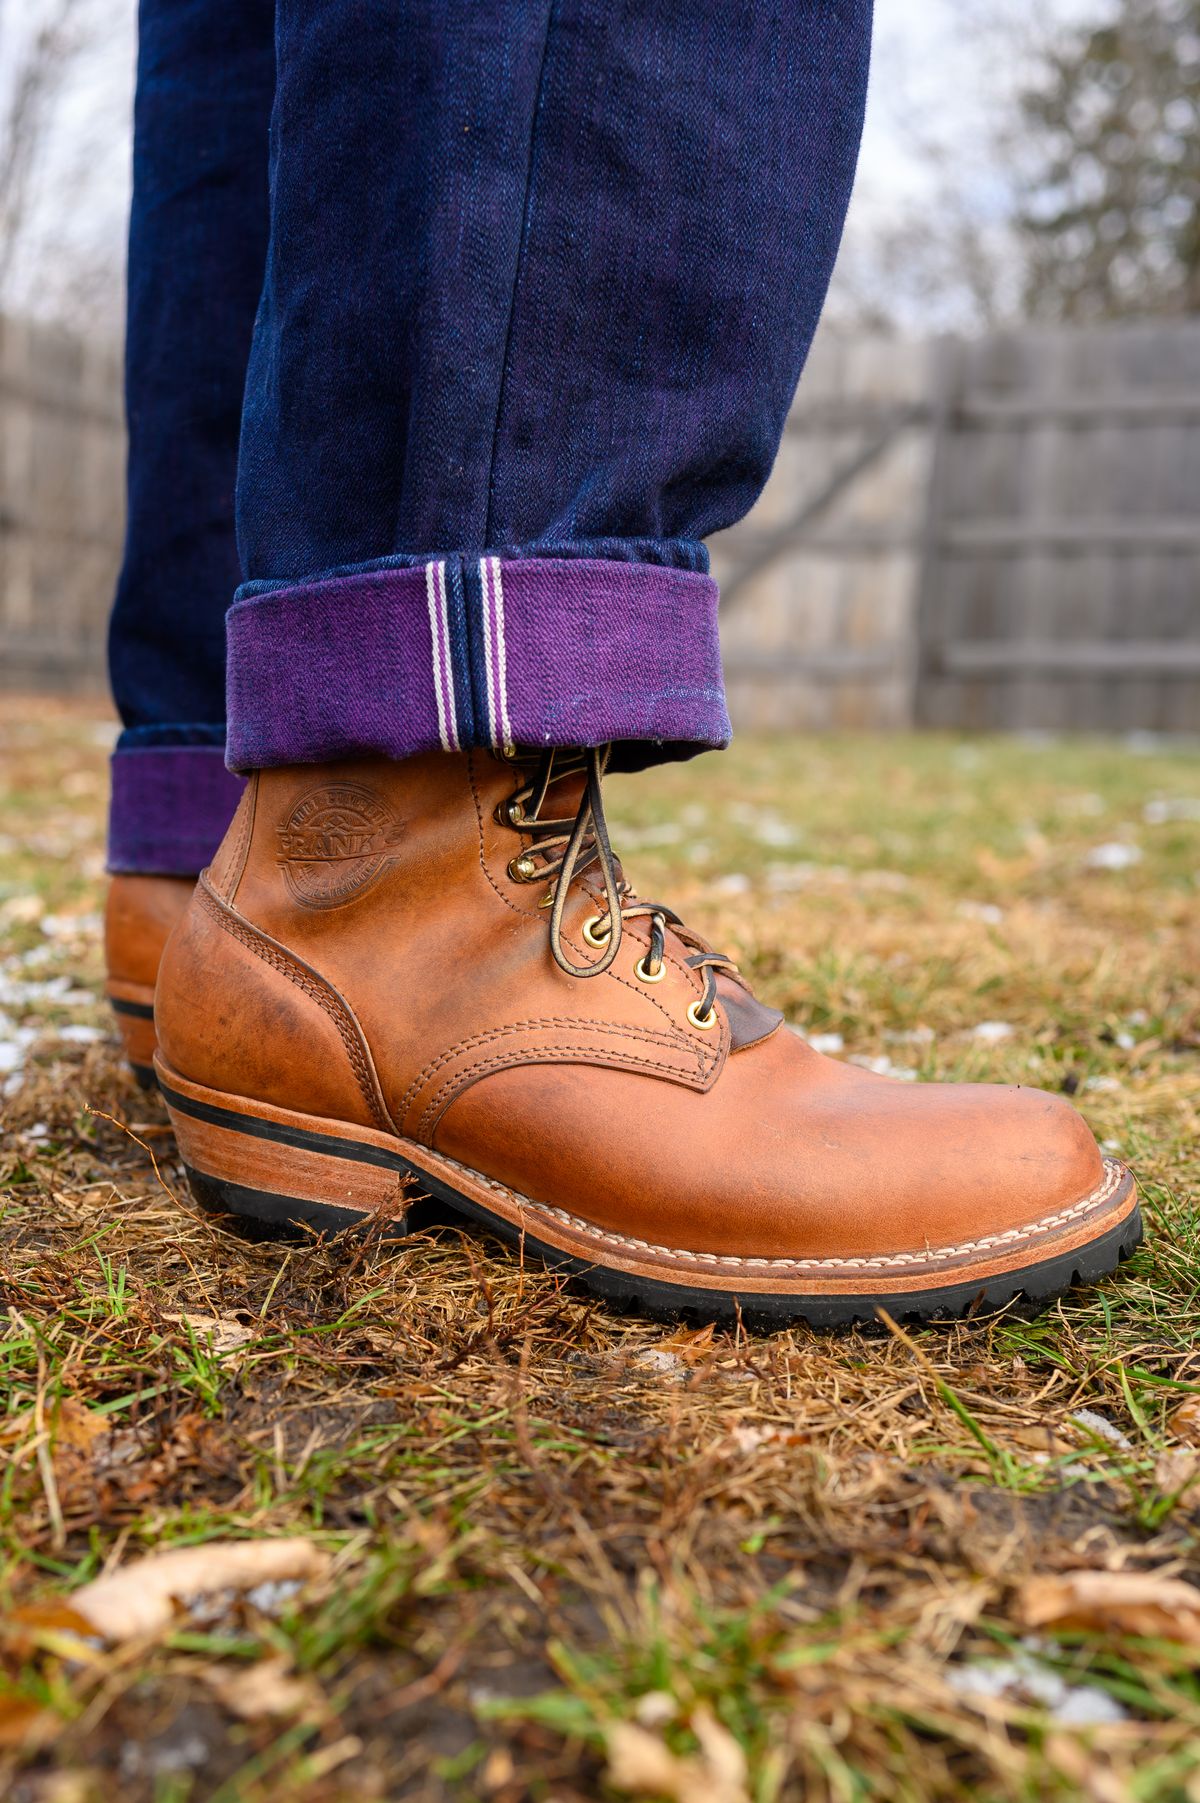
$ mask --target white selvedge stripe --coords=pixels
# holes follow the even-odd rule
[[[459,749],[450,644],[444,561],[426,564],[426,583],[432,647],[432,671],[440,737],[443,749],[449,751]]]
[[[506,641],[501,560],[497,557],[492,560],[493,572],[492,585],[496,624],[497,670],[498,689],[501,715],[502,741],[503,746],[511,746],[513,738],[509,709],[507,687]]]
[[[509,746],[513,740],[508,708],[506,654],[503,591],[500,558],[492,557],[481,560],[485,662],[488,690],[488,713],[491,742],[498,747]]]

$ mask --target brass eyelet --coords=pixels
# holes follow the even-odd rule
[[[701,1030],[709,1030],[717,1024],[717,1014],[715,1006],[705,1015],[700,1012],[701,1003],[695,999],[687,1008],[687,1018],[692,1025]]]
[[[582,926],[582,935],[586,943],[597,949],[603,949],[608,943],[611,936],[611,927],[607,916],[595,915],[588,918]]]
[[[665,960],[660,960],[656,971],[649,967],[647,954],[635,964],[635,975],[642,981],[646,983],[655,983],[663,979],[666,973]]]
[[[514,799],[508,803],[505,811],[508,824],[517,827],[523,824],[526,819],[524,805],[520,800]]]
[[[539,872],[538,867],[534,859],[527,855],[523,854],[510,861],[508,865],[508,874],[513,881],[520,883],[527,883],[538,879]]]
[[[514,762],[519,761],[520,754],[517,747],[508,743],[506,743],[498,748],[501,758],[509,762]]]

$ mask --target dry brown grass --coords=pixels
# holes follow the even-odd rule
[[[104,744],[82,713],[7,706],[0,712],[1,1010],[25,1069],[4,1103],[0,1459],[0,1790],[23,1803],[166,1803],[397,1798],[583,1799],[615,1794],[605,1776],[617,1724],[641,1724],[687,1794],[714,1777],[696,1749],[715,1720],[746,1751],[749,1776],[727,1798],[1200,1798],[1200,1655],[1185,1629],[1147,1639],[1144,1618],[1117,1610],[1097,1628],[1026,1627],[1031,1581],[1091,1569],[1200,1580],[1200,1308],[1192,1197],[1197,1169],[1200,757],[1183,750],[944,741],[748,744],[709,764],[615,785],[616,836],[644,891],[679,902],[807,1032],[841,1035],[844,1052],[937,1076],[993,1075],[1065,1089],[1140,1169],[1152,1238],[1124,1278],[1030,1323],[1012,1318],[892,1335],[746,1337],[625,1320],[491,1246],[449,1234],[392,1248],[348,1243],[250,1244],[182,1198],[164,1113],[122,1071],[97,996]],[[218,1597],[151,1641],[99,1648],[67,1639],[60,1606],[83,1581],[155,1547],[305,1532],[331,1553],[330,1573],[300,1593]],[[1098,845],[1138,849],[1121,869],[1095,867]]]

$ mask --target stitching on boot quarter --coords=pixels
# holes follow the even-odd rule
[[[206,879],[201,877],[198,894],[201,903],[219,927],[316,1002],[333,1022],[346,1051],[355,1077],[375,1126],[385,1131],[395,1131],[394,1124],[386,1112],[370,1060],[361,1038],[361,1031],[341,998],[317,973],[309,972],[280,947],[227,908],[215,894]]]

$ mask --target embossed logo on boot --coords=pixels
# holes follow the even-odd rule
[[[303,906],[321,909],[338,907],[364,894],[394,860],[403,829],[387,805],[375,794],[355,784],[326,785],[304,796],[278,831],[280,843],[279,864],[292,897]]]

